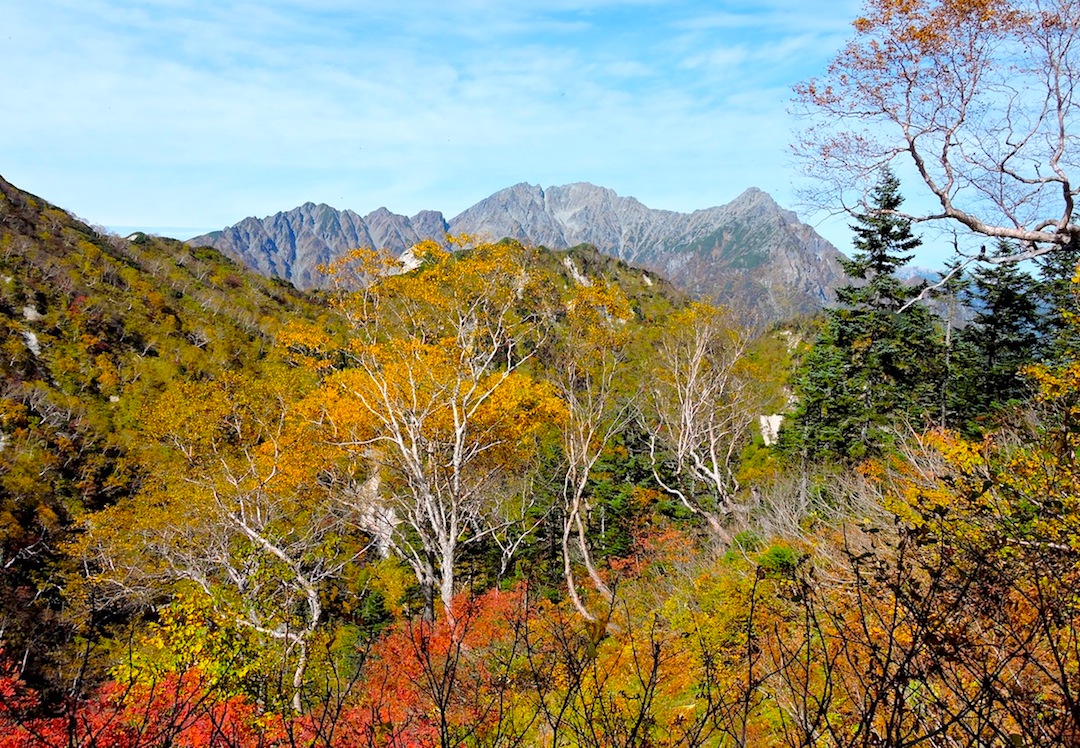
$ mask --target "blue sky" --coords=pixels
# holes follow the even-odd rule
[[[793,84],[822,71],[847,37],[859,1],[653,2],[646,0],[537,0],[443,2],[424,0],[205,2],[193,0],[0,0],[0,81],[5,111],[0,118],[0,175],[98,225],[159,231],[182,237],[314,201],[365,214],[381,205],[404,215],[435,208],[451,217],[497,190],[522,181],[547,186],[585,180],[637,198],[650,207],[684,211],[724,204],[752,185],[769,191],[783,206],[798,210],[799,177],[787,153],[797,124],[787,113]],[[844,251],[848,242],[843,220],[822,223],[821,231]]]

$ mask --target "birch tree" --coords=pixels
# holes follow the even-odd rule
[[[611,441],[632,419],[635,399],[626,382],[633,314],[626,298],[616,286],[595,279],[591,284],[577,286],[566,303],[563,328],[555,345],[552,378],[566,409],[561,432],[564,459],[562,529],[563,574],[572,603],[580,614],[592,623],[597,620],[580,595],[573,570],[575,558],[580,560],[593,587],[604,599],[608,610],[613,602],[613,592],[594,564],[587,536],[589,505],[587,493],[589,479],[596,463]]]
[[[371,474],[378,485],[376,495],[365,498],[369,525],[410,565],[424,593],[424,616],[433,618],[436,591],[446,614],[452,618],[456,564],[463,547],[494,537],[506,538],[524,521],[532,499],[526,477],[544,429],[561,418],[562,406],[552,389],[525,373],[544,328],[543,295],[526,269],[529,250],[515,244],[473,246],[458,256],[428,242],[413,251],[423,264],[418,272],[383,277],[340,299],[342,310],[352,324],[340,367],[326,379],[320,394],[331,440],[349,452],[361,473]]]
[[[1010,262],[1062,248],[1074,248],[1080,239],[1080,225],[1074,220],[1080,161],[1077,96],[1080,69],[1080,4],[1073,0],[868,0],[850,39],[823,75],[796,87],[797,101],[809,124],[796,148],[808,172],[818,179],[817,203],[859,214],[875,209],[869,198],[879,172],[890,164],[900,173],[915,172],[923,189],[906,219],[943,222],[984,236],[1018,242],[1018,251],[1006,256],[973,256],[989,262]]]
[[[137,497],[91,516],[79,549],[98,597],[107,603],[154,607],[168,602],[177,584],[192,584],[237,626],[259,638],[279,643],[291,670],[288,702],[299,712],[313,637],[324,620],[323,596],[330,584],[363,555],[367,539],[358,533],[328,483],[333,458],[314,438],[307,421],[290,403],[293,395],[276,388],[275,382],[230,376],[216,382],[178,383],[155,402],[144,424],[160,448],[151,455],[157,470]]]
[[[650,434],[650,454],[657,483],[687,510],[704,521],[722,543],[730,542],[729,521],[740,508],[737,497],[740,487],[737,473],[739,454],[751,437],[751,428],[760,411],[759,396],[744,360],[750,335],[735,322],[730,310],[695,303],[671,317],[660,336],[645,409],[646,426]]]

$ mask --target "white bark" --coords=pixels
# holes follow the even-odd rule
[[[169,486],[166,504],[151,503],[134,518],[129,512],[101,513],[98,526],[90,528],[87,561],[99,569],[94,578],[111,597],[149,603],[172,583],[185,580],[198,585],[212,601],[233,600],[229,608],[220,610],[244,627],[283,644],[293,662],[291,704],[299,712],[310,642],[325,615],[319,594],[364,550],[348,553],[332,550],[340,536],[351,533],[352,522],[328,491],[313,487],[299,494],[275,485],[280,454],[276,451],[287,416],[283,407],[276,422],[250,423],[235,414],[230,426],[249,444],[255,430],[260,446],[259,455],[221,450],[214,473]],[[178,445],[184,455],[192,454],[190,445]],[[128,522],[124,527],[108,527],[109,522]]]
[[[714,310],[699,315],[690,329],[674,330],[660,343],[656,376],[650,395],[650,453],[655,478],[660,486],[691,512],[705,520],[715,535],[724,543],[730,539],[725,523],[738,510],[737,495],[740,487],[737,475],[738,455],[747,442],[757,409],[752,381],[740,371],[749,336],[738,329],[725,313]],[[674,482],[664,479],[662,467],[672,474]]]
[[[356,340],[364,342],[338,380],[341,390],[375,426],[368,436],[341,431],[335,439],[381,476],[382,516],[394,516],[396,524],[381,527],[395,550],[410,566],[424,589],[436,589],[447,614],[452,617],[456,561],[464,545],[503,535],[522,520],[531,500],[524,498],[525,480],[489,459],[489,453],[508,447],[499,428],[484,411],[533,353],[520,345],[524,337],[536,335],[532,325],[515,318],[513,308],[519,297],[513,291],[527,280],[521,272],[502,267],[488,283],[453,288],[453,298],[440,298],[436,308],[429,308],[423,298],[394,296],[380,302],[377,287],[366,294],[365,304],[377,304],[377,313],[357,317]],[[432,289],[432,294],[451,291]]]
[[[905,215],[912,221],[954,224],[981,236],[1016,241],[1021,247],[1009,257],[968,256],[987,262],[1012,262],[1037,256],[1080,241],[1080,226],[1074,220],[1080,162],[1080,112],[1076,98],[1080,75],[1080,5],[1074,0],[1015,0],[984,14],[984,4],[911,3],[912,14],[893,5],[887,15],[878,13],[879,0],[872,0],[865,9],[868,22],[839,54],[827,74],[796,88],[811,124],[796,149],[823,189],[810,200],[820,205],[860,214],[873,211],[866,199],[882,168],[899,160],[898,174],[914,173],[929,200],[908,201],[924,211]],[[911,33],[912,28],[930,30],[922,34]]]
[[[562,436],[565,465],[563,480],[563,573],[571,603],[586,620],[596,623],[597,619],[589,610],[578,589],[574,573],[574,558],[583,565],[593,588],[604,600],[609,610],[615,596],[593,561],[587,534],[588,515],[591,509],[586,500],[588,482],[596,463],[616,435],[623,430],[632,418],[634,393],[620,392],[618,381],[626,366],[624,325],[628,323],[628,308],[598,308],[592,305],[606,301],[613,307],[625,305],[625,298],[604,286],[599,297],[594,298],[581,291],[570,303],[570,320],[555,368],[554,379],[567,410]],[[585,308],[575,309],[574,304],[582,304]],[[580,286],[592,288],[592,282]]]

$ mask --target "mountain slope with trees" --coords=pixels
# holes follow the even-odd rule
[[[137,492],[154,468],[140,457],[140,422],[144,409],[179,379],[200,380],[260,366],[282,324],[290,317],[315,319],[321,310],[286,284],[255,276],[214,250],[138,235],[125,239],[105,235],[41,199],[25,193],[0,179],[0,347],[4,352],[0,375],[0,589],[5,601],[1,623],[6,647],[38,674],[47,667],[67,676],[70,663],[52,662],[66,637],[73,637],[80,624],[68,618],[57,577],[71,568],[63,547],[82,518]]]
[[[876,163],[871,198],[856,215],[856,243],[836,305],[820,320],[749,330],[731,308],[692,300],[646,271],[581,245],[558,253],[515,240],[421,242],[405,257],[361,247],[331,262],[328,289],[309,295],[249,272],[213,250],[143,237],[107,237],[37,198],[0,184],[3,380],[0,432],[3,625],[0,629],[0,744],[6,747],[478,746],[788,746],[856,748],[932,745],[1072,746],[1080,743],[1080,500],[1076,259],[1072,244],[1043,253],[1039,281],[995,254],[965,282],[963,260],[935,292],[976,309],[967,329],[931,312],[898,277],[919,240],[894,176]],[[1007,3],[872,2],[853,43],[884,27],[901,33],[885,41],[948,57],[956,14],[992,30],[1026,28]],[[797,397],[782,447],[765,446],[756,417],[780,409],[790,390]],[[1067,30],[1049,13],[1044,39],[1061,39]]]
[[[636,200],[590,184],[582,183],[546,188],[523,183],[496,193],[448,221],[430,210],[409,218],[381,209],[363,218],[354,213],[310,204],[262,219],[249,218],[234,226],[189,240],[190,245],[211,245],[263,273],[288,279],[302,288],[321,287],[327,282],[316,268],[356,247],[375,247],[399,255],[424,238],[443,243],[446,235],[466,234],[496,240],[505,237],[558,250],[591,243],[603,253],[655,272],[696,296],[755,309],[764,319],[775,320],[820,309],[830,298],[830,290],[841,275],[838,251],[789,211],[780,208],[765,192],[751,188],[727,205],[684,214],[648,208]]]

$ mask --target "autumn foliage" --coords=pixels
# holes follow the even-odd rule
[[[1073,0],[870,0],[853,24],[854,33],[825,73],[798,86],[795,91],[808,125],[796,149],[821,188],[820,203],[860,213],[871,207],[870,190],[883,167],[914,174],[921,191],[919,206],[908,209],[920,221],[942,221],[982,237],[1020,241],[1009,261],[1074,247],[1080,229],[1074,219],[1077,183],[1076,114],[1078,23]]]
[[[154,292],[130,263],[166,262],[159,256],[77,242],[80,281],[137,292],[141,332],[111,329],[100,297],[41,301],[50,344],[80,351],[44,362],[18,349],[0,401],[0,557],[4,596],[0,629],[0,748],[69,746],[570,747],[1080,745],[1080,365],[1066,333],[1034,365],[1009,365],[1020,396],[951,430],[948,407],[893,408],[907,397],[895,364],[926,370],[931,355],[907,355],[913,334],[901,307],[912,297],[892,275],[899,260],[867,264],[840,300],[850,308],[876,300],[876,315],[858,315],[844,344],[807,352],[809,325],[763,332],[747,329],[730,309],[634,287],[616,273],[585,275],[567,269],[581,253],[552,253],[510,242],[418,246],[408,269],[380,252],[356,252],[334,268],[342,287],[300,305],[287,324],[251,323],[248,345],[195,335],[214,328],[179,302],[204,288],[166,264],[158,268],[175,293]],[[829,374],[846,381],[871,351],[881,359],[845,392],[868,408],[839,441],[882,436],[815,462],[813,450],[787,454],[764,444],[756,416],[785,407],[792,364],[828,357]],[[872,3],[857,30],[942,56],[945,10],[998,29],[1015,23],[988,3]],[[188,253],[178,259],[235,291],[245,282],[220,258]],[[919,352],[941,345],[931,313],[918,314]],[[1057,334],[1076,323],[1072,295],[1059,287]],[[844,405],[831,389],[817,403],[824,424]],[[906,218],[868,224],[907,237]],[[873,388],[892,386],[888,409]],[[42,224],[72,234],[55,215]]]

